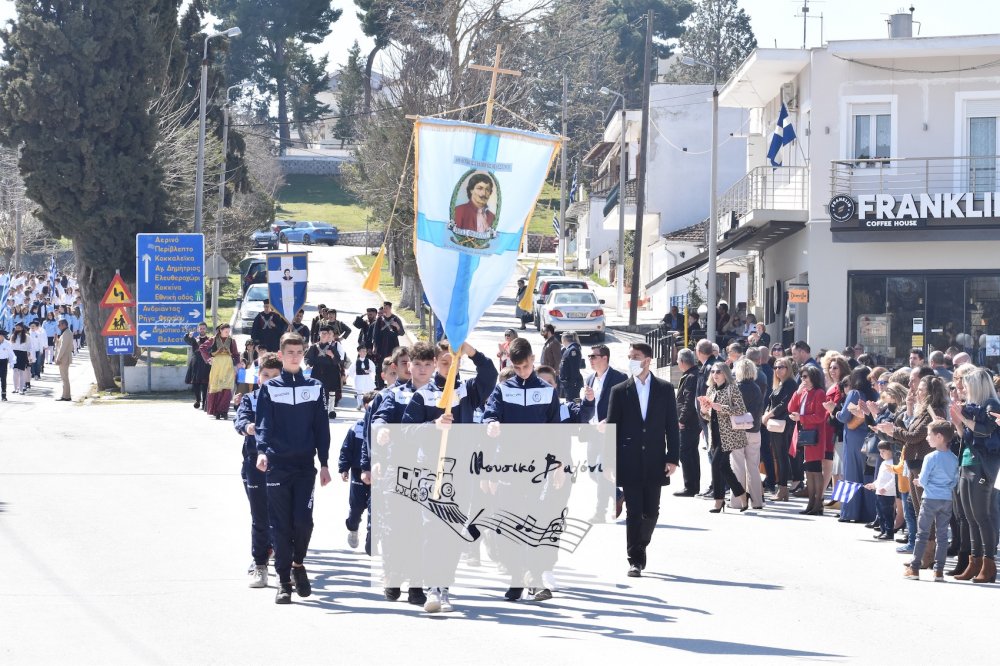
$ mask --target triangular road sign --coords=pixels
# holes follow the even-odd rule
[[[127,313],[125,307],[116,307],[107,320],[102,330],[102,336],[130,336],[135,335],[135,329]]]
[[[135,306],[135,302],[126,284],[120,275],[116,273],[100,303],[100,308],[114,308],[122,306],[129,307]]]

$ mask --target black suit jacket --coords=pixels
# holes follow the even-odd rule
[[[611,389],[621,383],[627,381],[627,375],[609,366],[607,371],[601,393],[596,402],[583,400],[580,407],[580,423],[588,423],[596,411],[598,421],[602,421],[607,418]],[[586,379],[585,386],[592,387],[596,378],[596,373]]]
[[[642,486],[669,485],[665,469],[666,462],[677,464],[680,442],[675,391],[671,383],[650,375],[651,383],[646,417],[643,421],[634,377],[612,388],[610,395],[607,422],[616,425],[617,484],[621,486]]]
[[[700,368],[699,370],[697,386],[697,396],[702,396],[706,395],[710,380],[710,372],[715,363],[721,360],[720,357],[710,356]]]

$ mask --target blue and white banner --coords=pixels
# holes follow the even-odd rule
[[[304,307],[306,300],[308,277],[308,253],[271,253],[267,254],[268,290],[270,304],[287,322],[291,322],[298,310]]]
[[[429,303],[440,320],[453,349],[459,349],[484,312],[495,301],[512,275],[526,228],[559,145],[559,137],[544,134],[455,121],[427,118],[416,121],[415,233],[414,244],[418,271]]]

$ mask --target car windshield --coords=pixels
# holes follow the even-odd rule
[[[552,282],[554,283],[547,283],[546,291],[549,292],[559,289],[586,289],[586,287],[583,283],[575,282],[558,283]]]
[[[597,303],[596,297],[593,293],[580,291],[580,293],[556,293],[553,297],[553,303],[563,305],[588,305]]]
[[[245,298],[246,301],[262,301],[268,297],[268,285],[253,285],[247,290]]]

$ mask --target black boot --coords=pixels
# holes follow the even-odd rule
[[[949,576],[956,576],[961,574],[968,568],[970,553],[960,552],[958,554],[955,568],[944,573]]]

